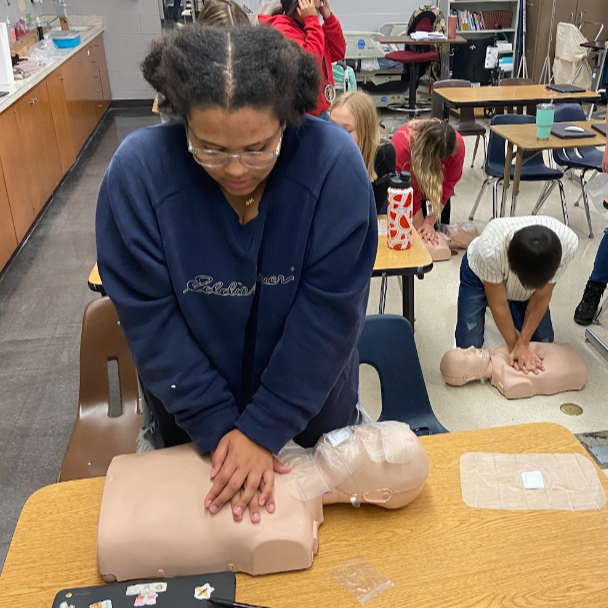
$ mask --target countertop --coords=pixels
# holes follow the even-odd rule
[[[29,91],[43,80],[58,67],[82,49],[88,42],[102,33],[105,29],[102,16],[69,16],[71,26],[92,26],[91,30],[79,32],[81,36],[81,43],[76,47],[69,49],[58,49],[62,56],[47,65],[30,77],[24,80],[17,80],[11,85],[0,85],[0,91],[9,91],[8,95],[0,98],[0,113],[24,96]],[[47,19],[43,15],[41,19],[43,23],[46,23]]]

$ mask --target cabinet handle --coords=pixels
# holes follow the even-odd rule
[[[97,89],[96,91],[97,93],[101,93],[101,89]]]
[[[83,61],[83,59],[81,58],[77,60],[77,63],[82,63]]]
[[[37,104],[38,100],[37,98],[32,98],[34,99],[29,100],[29,104],[32,105],[32,106]]]
[[[99,78],[99,75],[98,74],[94,74],[93,77],[95,78]]]
[[[64,76],[63,75],[59,77],[59,80],[62,81],[64,80]]]
[[[98,104],[98,108],[102,108],[103,106],[103,104]]]

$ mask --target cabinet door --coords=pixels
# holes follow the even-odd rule
[[[36,215],[44,205],[61,179],[62,172],[49,97],[45,80],[28,92],[25,96],[15,103],[15,109],[21,144],[27,151],[31,166],[36,170],[31,179],[33,191],[33,204]]]
[[[85,65],[84,63],[86,50],[84,48],[63,64],[64,86],[67,104],[75,154],[78,155],[87,139],[85,119],[87,112],[85,94],[85,87],[83,80],[85,77]]]
[[[49,96],[54,126],[62,172],[64,175],[68,171],[75,161],[75,155],[73,138],[68,110],[68,106],[64,88],[64,80],[63,65],[50,74],[46,79]]]
[[[607,36],[608,20],[608,2],[605,0],[578,0],[576,11],[577,12],[576,21],[578,27],[582,22],[594,22],[604,24],[604,29],[599,40],[606,40]],[[581,31],[587,38],[591,40],[595,38],[598,32],[598,27],[593,25],[584,25]]]
[[[112,97],[108,69],[107,64],[104,44],[102,34],[93,41],[97,45],[98,58],[101,77],[104,103],[105,109],[109,107]]]
[[[13,220],[11,212],[1,162],[0,165],[0,271],[3,268],[17,247],[17,240],[14,228]]]
[[[25,141],[23,136],[19,131],[14,105],[0,113],[0,160],[2,164],[7,193],[17,241],[21,242],[36,217],[33,202],[32,186],[35,175],[30,168],[30,160],[28,156],[28,146],[24,145]]]

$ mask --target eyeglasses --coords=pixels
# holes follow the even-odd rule
[[[188,146],[188,150],[193,156],[196,162],[203,167],[221,168],[227,165],[231,158],[238,159],[245,167],[253,169],[262,169],[271,166],[280,153],[282,142],[282,132],[276,147],[275,151],[254,151],[239,153],[230,153],[207,149],[195,148],[192,144],[189,137],[188,128],[186,127]]]

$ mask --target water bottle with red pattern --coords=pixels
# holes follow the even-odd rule
[[[390,186],[388,190],[387,215],[387,240],[389,248],[397,250],[405,250],[410,248],[412,243],[413,190],[411,186],[411,176],[409,172],[404,171],[393,174],[390,179]]]

